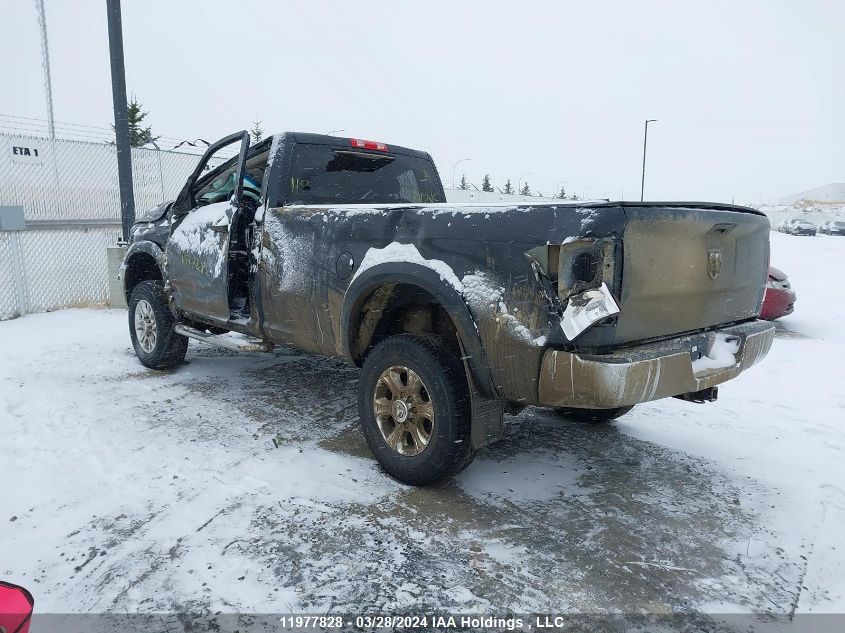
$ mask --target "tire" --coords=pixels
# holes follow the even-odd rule
[[[128,308],[130,336],[136,355],[142,364],[152,369],[160,370],[173,368],[183,361],[188,347],[188,338],[174,332],[174,319],[161,281],[142,281],[133,288]],[[150,333],[144,337],[144,332]]]
[[[634,406],[630,406],[606,409],[565,408],[556,408],[555,412],[560,415],[574,420],[579,423],[592,424],[598,424],[605,423],[618,418],[629,412]]]
[[[455,475],[468,466],[474,457],[471,439],[471,414],[470,399],[465,372],[459,358],[438,336],[401,334],[387,338],[375,346],[365,359],[359,386],[359,413],[363,434],[370,449],[383,469],[394,478],[404,483],[417,486],[428,485]]]

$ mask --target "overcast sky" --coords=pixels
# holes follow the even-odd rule
[[[659,119],[649,127],[646,198],[766,202],[802,189],[845,179],[845,2],[565,2],[355,1],[330,2],[123,0],[127,87],[144,105],[155,133],[185,139],[217,137],[249,126],[258,114],[266,132],[285,130],[324,132],[343,128],[347,134],[431,151],[448,186],[456,159],[472,158],[457,167],[474,183],[488,172],[496,186],[523,176],[535,191],[550,193],[561,185],[581,195],[633,199],[639,196],[644,118]],[[105,0],[46,0],[56,121],[107,127],[113,122]],[[4,0],[0,114],[46,119],[38,24],[33,0]]]

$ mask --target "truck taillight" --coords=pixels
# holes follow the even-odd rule
[[[363,149],[387,152],[390,148],[384,143],[367,140],[355,139],[354,138],[350,140],[352,147]]]

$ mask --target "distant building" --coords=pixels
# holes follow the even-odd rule
[[[786,205],[790,205],[803,200],[811,201],[830,202],[838,202],[845,203],[845,183],[832,183],[784,197],[780,200],[780,204]]]

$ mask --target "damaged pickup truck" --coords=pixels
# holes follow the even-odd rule
[[[448,205],[435,165],[427,153],[372,141],[299,133],[281,133],[252,146],[246,131],[219,140],[209,148],[175,200],[150,211],[135,224],[121,272],[129,309],[129,329],[136,355],[147,368],[173,368],[184,359],[189,337],[233,349],[270,351],[274,345],[287,345],[318,354],[340,357],[361,367],[358,404],[362,431],[371,450],[387,473],[404,482],[421,486],[455,474],[467,466],[478,449],[501,437],[504,413],[529,405],[556,408],[571,418],[597,423],[619,417],[638,403],[674,396],[698,403],[716,399],[716,387],[764,358],[773,340],[774,326],[758,320],[767,276],[769,221],[754,209],[722,204],[603,202]],[[237,148],[238,155],[220,162],[220,152]]]

